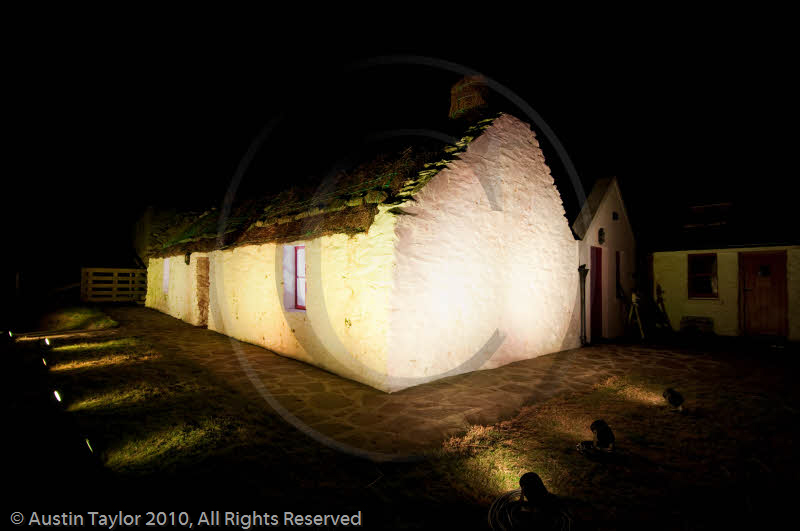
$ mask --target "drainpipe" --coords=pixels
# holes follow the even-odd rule
[[[585,264],[581,264],[578,269],[580,280],[581,306],[580,314],[581,320],[581,330],[580,337],[581,345],[584,346],[587,344],[586,337],[585,320],[585,280],[589,270]]]

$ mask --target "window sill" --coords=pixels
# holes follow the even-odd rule
[[[719,297],[717,296],[706,296],[708,297],[700,296],[689,296],[688,299],[689,300],[711,301],[719,301]]]
[[[286,308],[285,310],[290,313],[306,313],[306,309],[290,308]]]

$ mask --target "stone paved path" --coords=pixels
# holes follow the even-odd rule
[[[315,432],[355,448],[397,456],[420,453],[437,446],[449,436],[462,433],[472,424],[491,424],[511,417],[523,406],[541,401],[560,393],[589,390],[593,384],[613,375],[623,375],[632,369],[709,371],[715,368],[711,360],[643,346],[620,346],[608,345],[570,350],[510,364],[500,368],[458,375],[391,394],[387,394],[298,361],[283,357],[261,347],[237,341],[215,332],[193,326],[151,309],[139,307],[112,307],[105,310],[121,325],[112,334],[141,336],[158,348],[195,361],[269,409],[269,405],[248,376],[237,354],[243,356],[268,394],[277,404]]]

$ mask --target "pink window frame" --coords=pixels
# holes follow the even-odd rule
[[[305,280],[305,270],[302,278],[299,274],[298,267],[298,249],[305,249],[305,246],[296,246],[295,249],[295,308],[305,310],[306,306],[305,305],[301,306],[298,302],[298,280],[301,278]],[[306,294],[307,297],[307,291]]]

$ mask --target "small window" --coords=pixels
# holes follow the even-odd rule
[[[169,257],[163,259],[163,273],[162,286],[162,290],[165,295],[168,293],[169,285]]]
[[[305,245],[283,245],[282,267],[283,284],[283,307],[289,311],[305,311],[307,294],[306,285],[306,249]]]
[[[614,211],[612,213],[612,220],[616,221],[619,220],[619,216],[618,212]]]
[[[295,249],[295,308],[300,309],[306,309],[306,271],[305,248],[304,246],[297,246]]]
[[[717,281],[717,254],[694,254],[688,256],[688,294],[689,298],[718,298]]]

